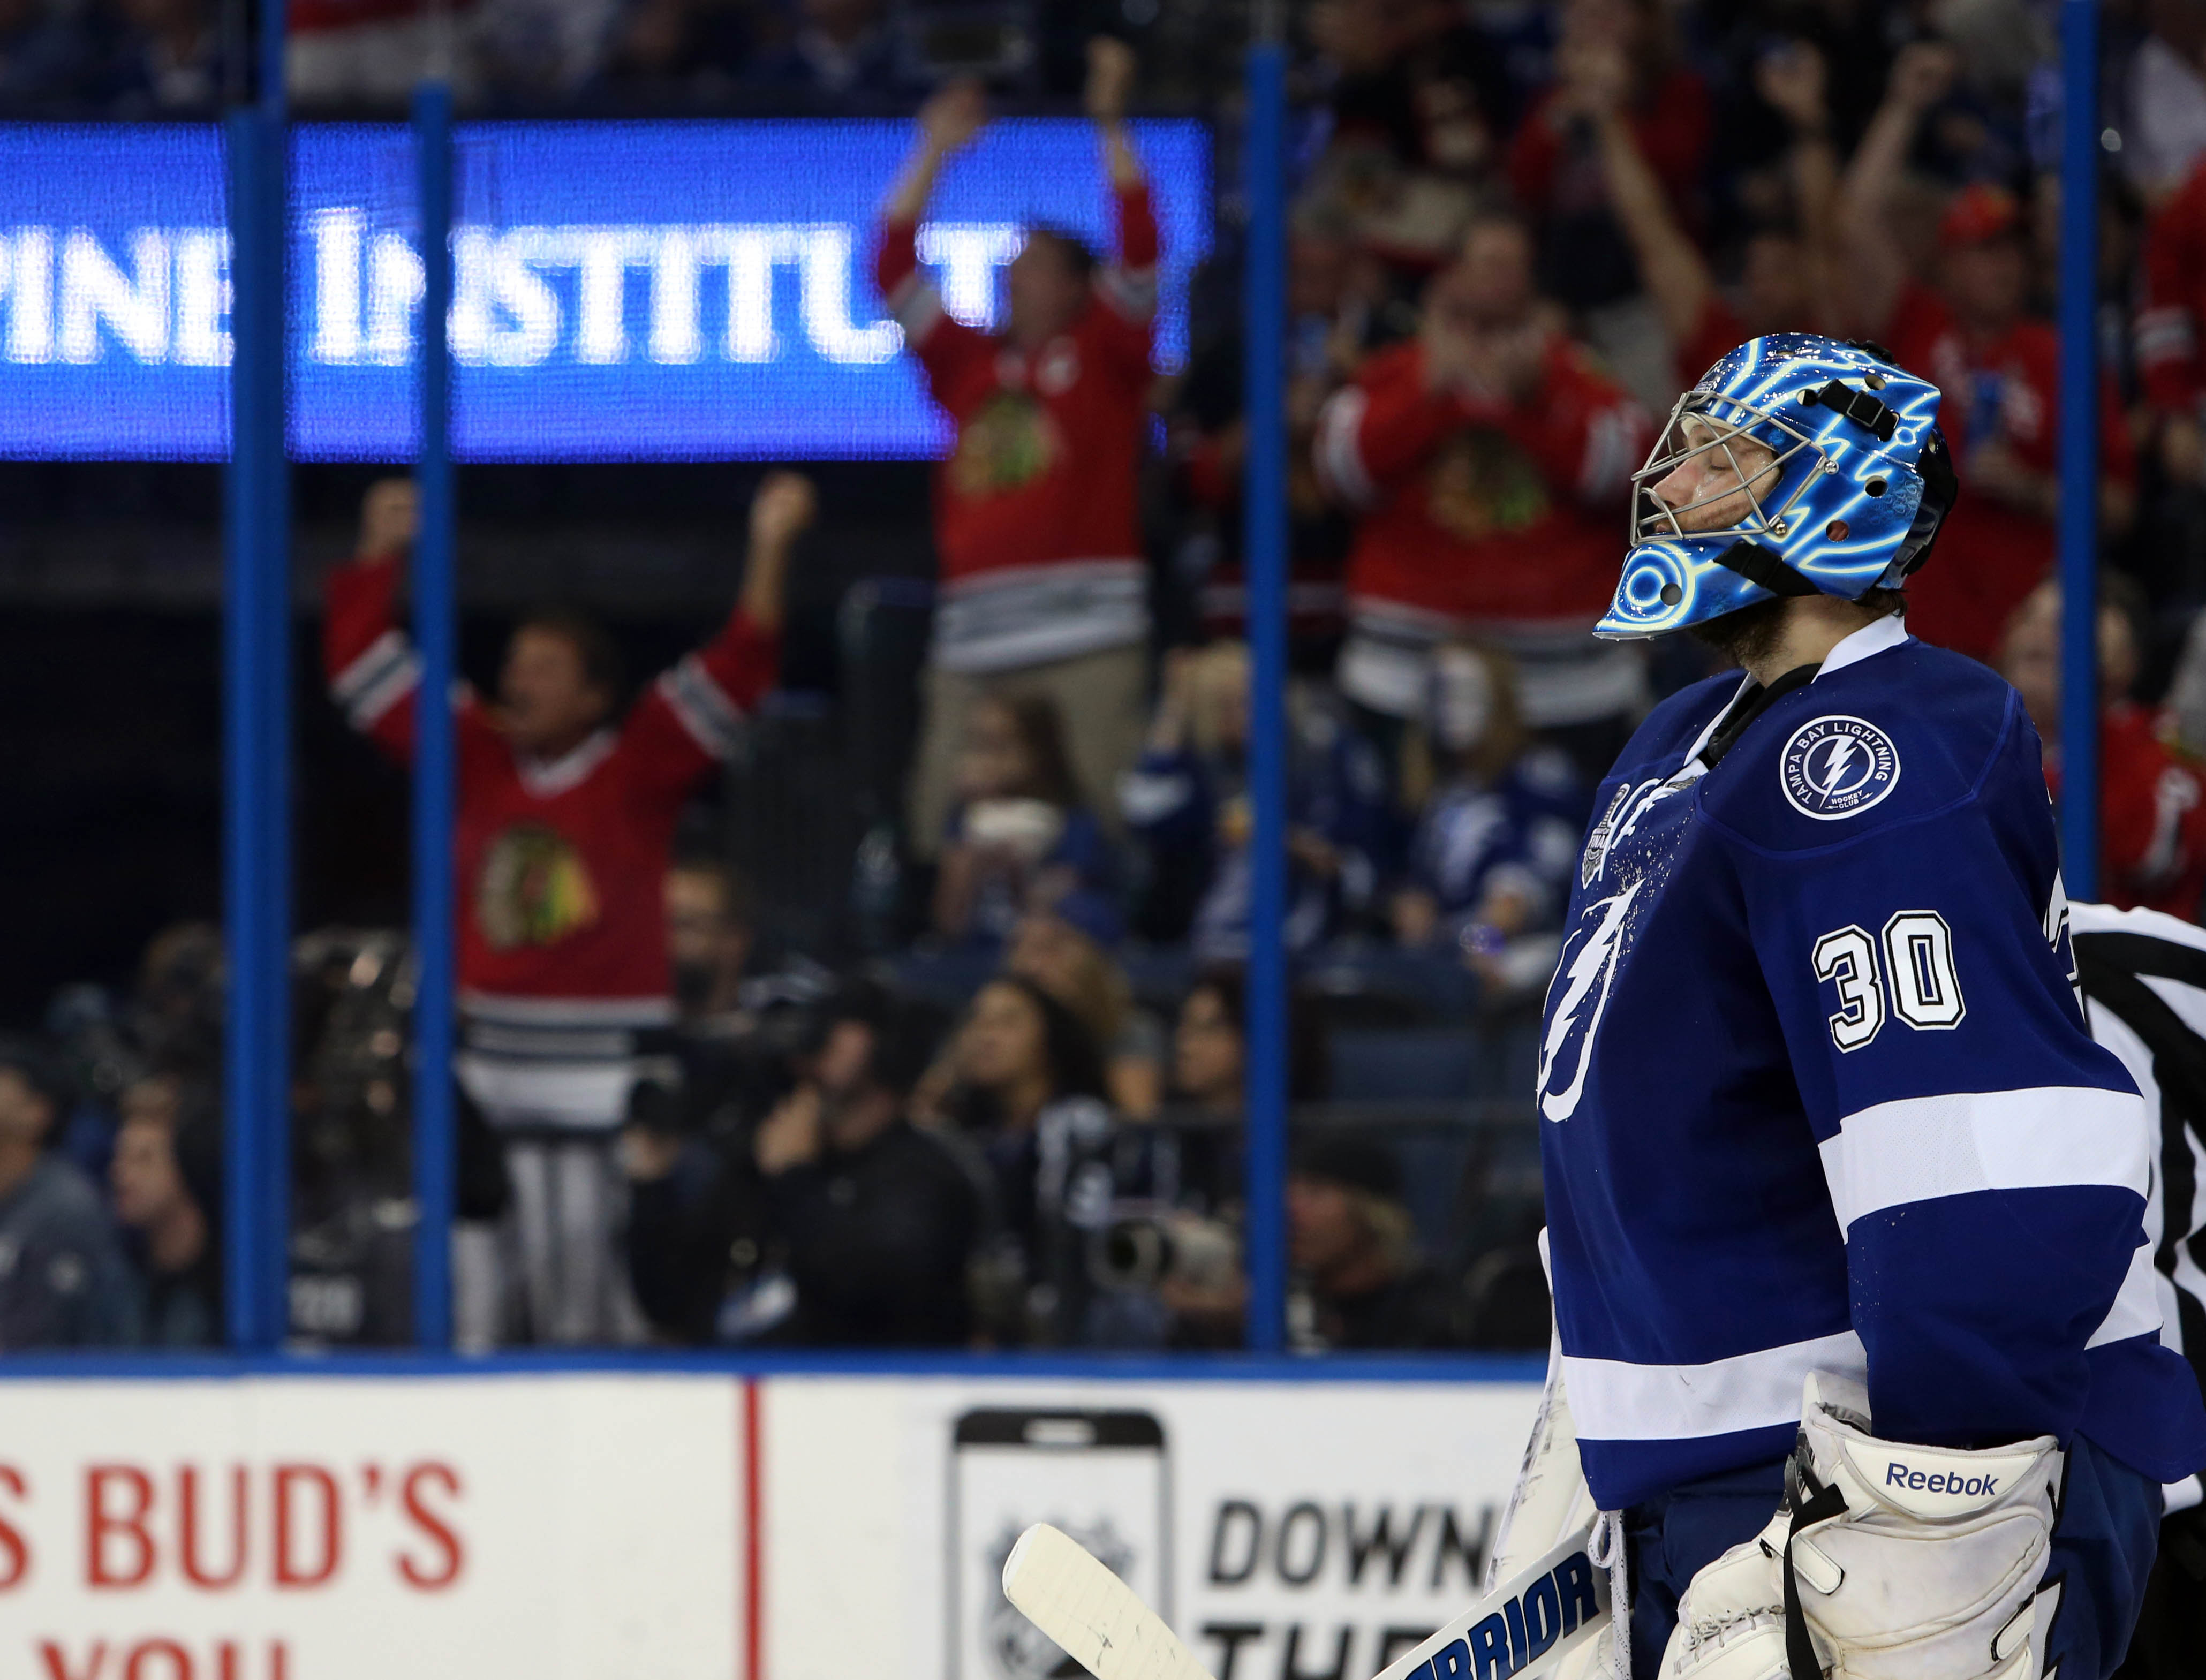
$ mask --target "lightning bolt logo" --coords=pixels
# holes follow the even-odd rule
[[[1598,914],[1574,956],[1568,956],[1558,973],[1562,994],[1553,1002],[1541,1046],[1540,1069],[1541,1111],[1547,1120],[1559,1122],[1570,1118],[1581,1101],[1590,1066],[1591,1051],[1625,945],[1631,909],[1648,878],[1643,876],[1620,892],[1588,906],[1580,922],[1582,929]],[[1592,1000],[1574,1069],[1567,1085],[1560,1092],[1552,1088],[1558,1057],[1569,1040],[1589,997]]]
[[[1854,754],[1857,744],[1852,737],[1841,736],[1834,739],[1821,782],[1821,789],[1827,795],[1835,793],[1845,784],[1844,769]]]

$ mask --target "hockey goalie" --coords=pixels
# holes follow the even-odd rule
[[[1744,669],[1677,694],[1648,718],[1600,789],[1543,1023],[1539,1085],[1557,1337],[1547,1401],[1494,1572],[1501,1577],[1590,1519],[1614,1615],[1565,1670],[1669,1680],[2101,1680],[2120,1664],[2153,1560],[2163,1487],[2206,1465],[2206,1411],[2190,1368],[2166,1347],[2143,1217],[2156,1144],[2130,1074],[2084,1030],[2038,742],[2014,692],[1984,667],[1908,635],[1904,586],[1928,557],[1954,488],[1934,388],[1871,346],[1782,334],[1740,346],[1682,398],[1636,485],[1631,546],[1602,636],[1697,635]]]

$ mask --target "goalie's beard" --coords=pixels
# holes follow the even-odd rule
[[[1777,652],[1782,639],[1786,598],[1771,598],[1685,628],[1687,634],[1735,665],[1744,669],[1766,661]],[[1865,625],[1887,615],[1905,611],[1905,597],[1899,590],[1881,586],[1865,592],[1855,604],[1864,610],[1862,623]]]
[[[1689,636],[1722,657],[1728,664],[1746,669],[1775,653],[1781,640],[1786,601],[1774,597],[1687,627]]]

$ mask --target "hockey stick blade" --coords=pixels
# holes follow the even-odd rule
[[[1006,1599],[1034,1623],[1099,1680],[1213,1680],[1211,1677],[1158,1615],[1125,1583],[1072,1539],[1049,1524],[1034,1524],[1023,1532],[1006,1559],[1001,1581]]]
[[[1593,1525],[1589,1522],[1535,1563],[1464,1611],[1449,1617],[1434,1634],[1375,1677],[1375,1680],[1460,1680],[1505,1673],[1512,1680],[1550,1680],[1566,1656],[1596,1637],[1609,1617],[1608,1579],[1587,1555]],[[1023,1533],[1004,1564],[1003,1589],[1010,1602],[1099,1680],[1213,1680],[1163,1621],[1124,1582],[1070,1538],[1050,1525],[1036,1524]]]
[[[1551,1680],[1568,1656],[1596,1637],[1609,1620],[1610,1603],[1607,1572],[1593,1564],[1588,1554],[1594,1523],[1589,1520],[1547,1553],[1466,1610],[1450,1617],[1435,1633],[1376,1676],[1375,1680],[1480,1680],[1488,1676],[1507,1676],[1509,1680]]]

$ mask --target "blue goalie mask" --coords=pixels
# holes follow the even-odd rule
[[[1678,402],[1645,465],[1634,477],[1630,547],[1614,599],[1595,634],[1616,640],[1660,635],[1776,597],[1825,593],[1856,600],[1875,587],[1896,587],[1923,563],[1954,495],[1955,478],[1937,419],[1940,389],[1898,366],[1877,347],[1788,332],[1752,339],[1722,359]]]

